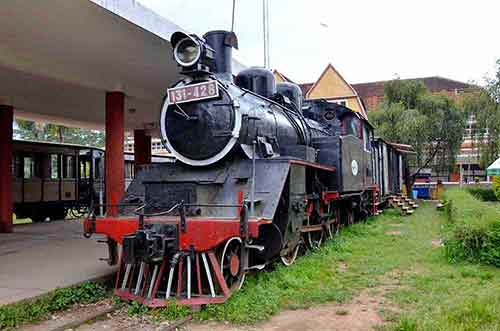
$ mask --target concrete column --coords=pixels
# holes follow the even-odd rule
[[[11,106],[0,105],[0,233],[9,233],[13,231],[13,216],[12,183],[12,177],[11,172],[13,149],[12,151],[13,131],[13,107]]]
[[[124,150],[124,105],[125,95],[121,92],[108,92],[106,95],[106,117],[105,121],[106,129],[105,173],[106,197],[106,204],[111,205],[107,210],[107,216],[114,217],[118,215],[118,208],[112,206],[118,204],[123,196],[125,187]]]
[[[134,148],[135,162],[136,168],[138,165],[151,164],[151,136],[146,135],[146,131],[142,129],[134,130]]]

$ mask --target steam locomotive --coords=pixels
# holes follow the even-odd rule
[[[223,302],[244,283],[245,274],[252,270],[260,270],[278,259],[288,266],[294,262],[301,247],[318,248],[325,239],[335,236],[340,227],[378,213],[388,196],[399,192],[403,183],[404,157],[401,150],[373,136],[373,128],[365,119],[346,107],[323,100],[303,101],[300,88],[290,83],[276,84],[273,74],[264,68],[248,68],[234,77],[231,70],[232,48],[238,48],[236,34],[224,31],[211,31],[201,37],[175,32],[171,38],[174,56],[185,78],[169,89],[164,100],[160,122],[162,140],[177,162],[142,166],[119,205],[119,218],[98,218],[92,215],[84,222],[85,234],[99,233],[107,235],[110,246],[110,263],[119,265],[115,294],[125,299],[135,300],[151,307],[165,306],[172,300],[179,304],[198,305]],[[122,244],[122,255],[118,257],[116,243]]]

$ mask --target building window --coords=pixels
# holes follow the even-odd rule
[[[344,106],[345,107],[347,107],[347,100],[343,99],[344,100],[328,100],[328,102]]]

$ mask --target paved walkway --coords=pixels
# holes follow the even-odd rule
[[[99,257],[107,257],[107,245],[97,243],[98,236],[94,236],[90,239],[83,238],[81,221],[77,220],[21,225],[16,226],[13,234],[0,234],[0,305],[14,302],[48,292],[58,287],[64,287],[76,284],[83,281],[107,275],[113,272],[114,268],[108,266],[106,262],[99,261]]]

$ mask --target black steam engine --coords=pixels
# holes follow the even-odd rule
[[[248,271],[261,269],[276,259],[287,265],[293,264],[301,247],[318,248],[325,239],[333,237],[340,227],[377,213],[385,196],[398,192],[401,186],[403,160],[396,150],[387,144],[385,151],[374,153],[373,129],[367,121],[348,108],[323,100],[304,101],[299,86],[289,83],[276,84],[273,74],[266,69],[254,68],[244,70],[234,77],[231,70],[232,48],[238,47],[235,33],[214,30],[202,38],[177,32],[171,38],[175,58],[185,78],[169,89],[162,108],[160,122],[162,141],[178,162],[143,166],[123,197],[119,218],[89,218],[85,223],[86,233],[105,233],[111,241],[123,245],[116,295],[152,306],[164,306],[173,298],[177,303],[195,305],[225,302],[233,290],[240,288]],[[381,178],[392,182],[381,195]],[[385,166],[383,157],[391,160],[396,167]],[[397,172],[386,173],[393,167]]]

